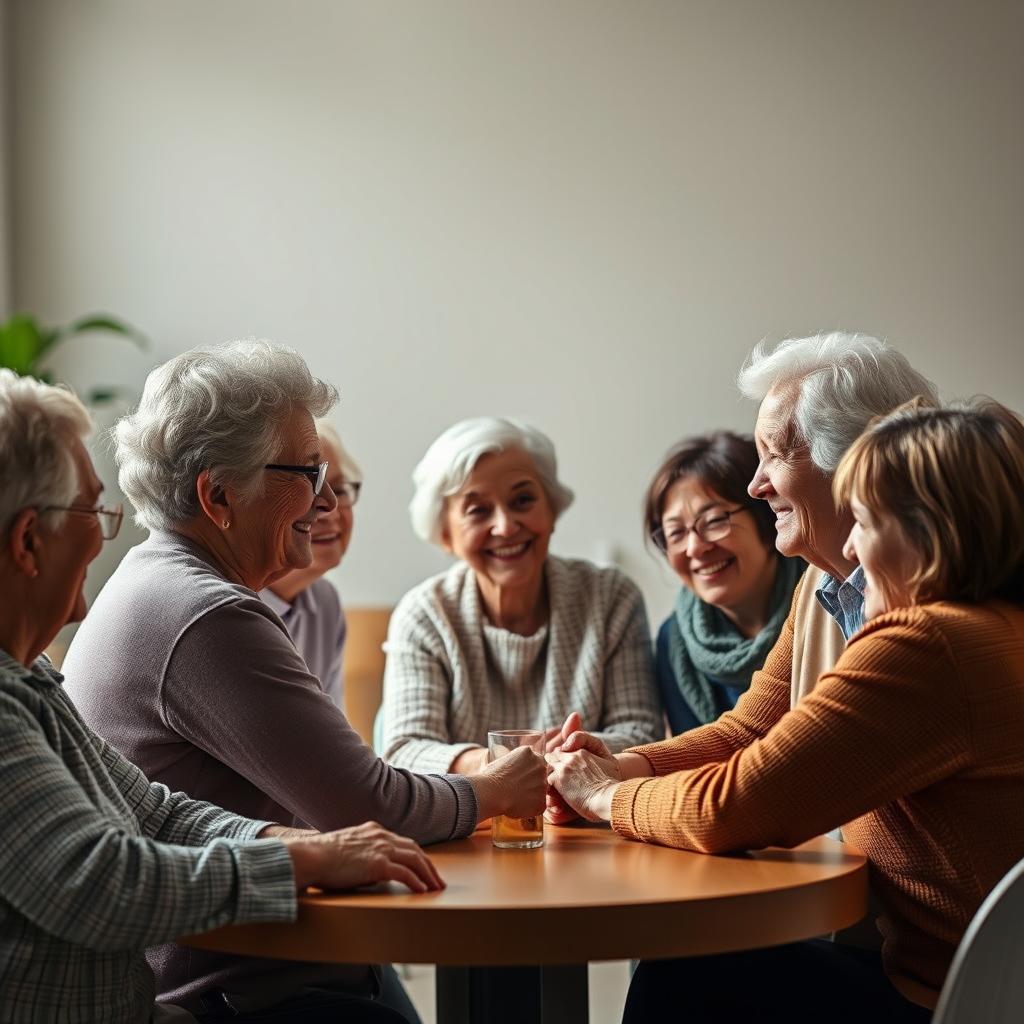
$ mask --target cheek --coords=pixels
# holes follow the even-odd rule
[[[688,586],[692,586],[692,575],[689,565],[689,560],[685,553],[679,553],[668,556],[668,560],[671,567],[681,581]]]

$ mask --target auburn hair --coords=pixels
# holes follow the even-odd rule
[[[1024,421],[1011,410],[992,399],[978,398],[963,404],[934,408],[918,397],[870,424],[842,458],[832,483],[836,505],[848,505],[852,494],[870,511],[893,516],[917,556],[917,568],[905,584],[913,604],[936,600],[980,602],[996,596],[1024,602]]]

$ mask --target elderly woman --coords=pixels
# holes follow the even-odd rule
[[[832,943],[803,943],[755,952],[642,964],[631,986],[625,1021],[665,1020],[685,997],[687,1021],[758,1019],[928,1021],[958,942],[983,898],[1024,854],[1024,750],[1024,423],[1005,407],[986,402],[972,408],[928,409],[912,403],[872,426],[841,460],[834,482],[835,498],[854,521],[842,557],[862,569],[865,625],[810,694],[791,710],[787,674],[793,638],[791,624],[736,710],[701,730],[615,756],[581,733],[566,740],[571,753],[553,755],[552,781],[569,804],[589,818],[608,820],[623,837],[705,852],[795,845],[839,824],[870,861],[884,939],[882,954]]]
[[[569,712],[578,711],[586,728],[597,732],[614,751],[664,734],[653,678],[646,614],[638,588],[618,571],[549,555],[548,546],[557,520],[574,495],[558,481],[554,445],[538,429],[509,419],[481,418],[463,421],[448,429],[432,444],[414,472],[415,494],[411,504],[412,527],[421,538],[439,544],[459,560],[451,569],[418,585],[401,600],[390,621],[384,689],[383,752],[390,762],[407,768],[473,774],[486,763],[488,729],[545,729],[553,745]]]
[[[863,575],[842,551],[852,523],[848,509],[835,509],[831,494],[832,477],[845,451],[873,419],[918,396],[937,403],[935,389],[898,351],[870,335],[835,332],[802,339],[788,339],[773,350],[759,344],[737,377],[743,396],[760,402],[754,439],[761,459],[748,491],[754,497],[766,501],[775,517],[776,547],[782,555],[804,558],[810,565],[795,596],[792,612],[794,641],[790,676],[792,704],[811,691],[820,673],[831,668],[862,621]]]
[[[99,595],[93,613],[78,632],[64,662],[69,691],[94,729],[160,781],[252,817],[329,829],[371,820],[424,843],[469,835],[480,818],[504,812],[534,814],[544,805],[544,771],[540,757],[504,758],[480,778],[426,777],[390,768],[365,746],[296,651],[280,618],[258,598],[257,591],[312,561],[311,536],[319,518],[337,506],[314,423],[337,399],[334,389],[313,376],[296,352],[264,342],[240,342],[181,354],[149,374],[138,409],[115,428],[119,482],[151,536],[127,555]],[[378,974],[366,968],[264,961],[165,947],[149,954],[163,994],[196,1010],[203,1006],[241,1015],[297,997],[303,989],[374,990]]]
[[[0,887],[3,923],[0,933],[0,986],[3,1020],[69,1022],[183,1020],[191,1016],[154,1005],[155,985],[143,953],[148,946],[227,924],[295,919],[297,890],[309,884],[343,888],[389,878],[402,881],[418,892],[443,884],[416,844],[371,825],[320,836],[238,816],[148,781],[140,770],[88,728],[63,690],[61,676],[41,653],[62,626],[85,616],[83,584],[89,564],[121,525],[121,508],[100,504],[102,488],[82,440],[92,426],[83,405],[69,392],[0,369],[0,637]],[[346,1020],[399,1023],[401,1016],[367,1001],[350,997],[343,1005]],[[297,1006],[290,1020],[309,1020]]]
[[[656,645],[657,681],[673,735],[709,723],[734,706],[776,642],[790,608],[793,590],[806,564],[801,559],[782,556],[775,549],[774,517],[766,504],[752,499],[746,489],[757,468],[758,456],[753,440],[725,430],[687,439],[671,451],[654,476],[645,499],[645,526],[648,538],[659,549],[682,583],[675,608],[659,630]]]
[[[283,621],[296,647],[312,674],[319,679],[324,690],[339,707],[343,707],[342,657],[346,634],[346,622],[337,591],[324,577],[325,573],[339,565],[348,547],[353,527],[353,508],[360,494],[362,475],[359,468],[345,449],[335,428],[326,420],[319,420],[316,425],[321,452],[329,466],[325,484],[334,494],[337,504],[334,510],[319,517],[310,534],[312,561],[307,568],[294,570],[260,591],[260,597]]]

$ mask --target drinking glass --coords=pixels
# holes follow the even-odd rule
[[[534,849],[544,846],[543,814],[521,818],[499,815],[492,818],[492,842],[495,847],[505,849]],[[527,746],[543,757],[545,752],[544,734],[540,731],[528,730],[506,730],[488,732],[488,747],[489,761],[494,761],[521,746]]]

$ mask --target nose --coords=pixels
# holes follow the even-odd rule
[[[754,498],[763,500],[767,499],[766,490],[770,486],[767,475],[764,470],[764,466],[763,459],[759,462],[753,478],[749,484],[747,490],[749,495]]]
[[[852,529],[844,544],[842,553],[847,560],[855,564],[859,564],[853,540],[853,533]]]
[[[499,507],[495,510],[491,528],[491,532],[496,535],[505,537],[514,535],[518,529],[518,525],[513,514],[508,508],[503,507]]]
[[[686,538],[686,543],[685,550],[687,557],[691,558],[700,553],[704,552],[713,547],[713,543],[708,542],[703,539],[697,534],[696,530],[691,529]]]
[[[325,483],[320,492],[315,498],[314,502],[314,506],[319,516],[324,516],[329,514],[335,510],[338,506],[337,498],[332,488]]]

